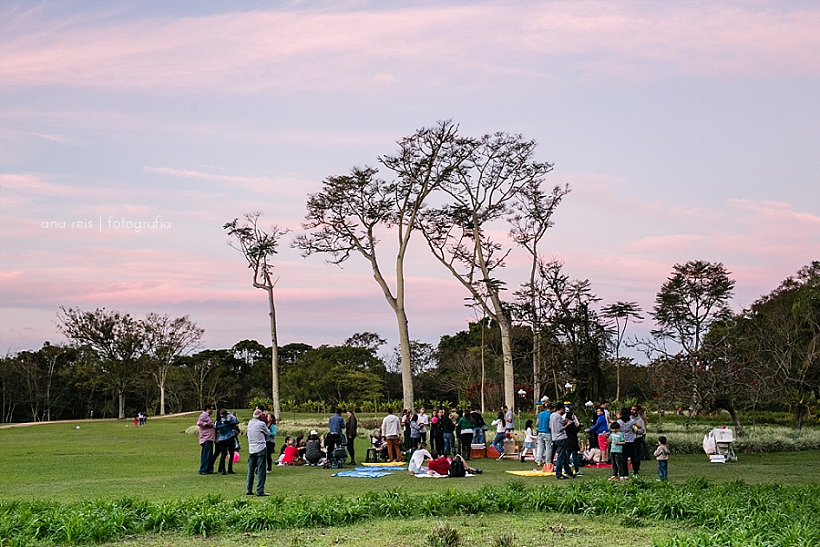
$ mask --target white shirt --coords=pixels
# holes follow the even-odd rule
[[[248,446],[249,454],[256,454],[265,450],[266,448],[266,441],[269,434],[269,430],[266,424],[257,418],[253,418],[249,422],[246,433],[248,440]]]

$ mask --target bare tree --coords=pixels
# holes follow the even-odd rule
[[[400,342],[403,397],[405,407],[413,409],[414,403],[409,326],[406,312],[405,259],[411,237],[428,196],[450,178],[463,160],[457,153],[460,149],[457,145],[457,127],[449,121],[444,121],[431,128],[421,128],[413,135],[400,140],[398,154],[380,157],[379,161],[397,176],[393,182],[387,182],[376,177],[377,169],[369,167],[352,169],[349,175],[331,176],[324,180],[323,191],[310,195],[307,205],[308,212],[304,226],[308,233],[297,236],[294,246],[302,250],[305,256],[316,253],[329,254],[328,262],[339,265],[348,259],[351,253],[358,253],[369,262],[374,277],[396,317]],[[397,243],[395,262],[395,283],[393,287],[383,274],[377,251],[379,241],[377,231],[386,227],[393,230]]]
[[[504,365],[504,396],[506,404],[512,409],[516,403],[511,336],[512,322],[508,308],[501,298],[505,283],[496,276],[496,270],[504,266],[504,260],[512,250],[493,240],[490,234],[491,224],[510,215],[512,202],[524,188],[536,182],[553,167],[549,164],[532,161],[536,142],[523,140],[523,136],[498,133],[475,139],[460,139],[460,156],[465,158],[442,187],[449,199],[444,205],[425,211],[421,224],[423,234],[434,256],[469,292],[472,298],[500,328]]]
[[[160,391],[160,415],[165,415],[166,403],[166,395],[165,388],[168,372],[176,359],[197,348],[201,340],[204,330],[200,328],[186,316],[172,319],[167,315],[161,315],[154,313],[149,313],[144,322],[146,335],[148,364],[148,369]]]
[[[523,317],[532,330],[533,342],[533,396],[536,401],[541,398],[541,366],[542,358],[541,351],[542,335],[539,314],[540,309],[535,288],[539,257],[538,245],[545,235],[548,229],[554,225],[552,218],[553,214],[565,195],[570,192],[569,186],[555,186],[549,194],[541,189],[542,179],[532,179],[522,188],[512,206],[516,212],[509,220],[512,226],[511,233],[512,239],[527,251],[531,259],[530,275],[523,292],[525,303]]]
[[[258,227],[258,222],[262,212],[252,212],[244,215],[244,221],[241,225],[238,218],[222,226],[230,236],[236,238],[236,245],[229,241],[230,245],[241,252],[253,273],[253,287],[266,291],[268,297],[271,339],[272,346],[271,375],[271,391],[275,417],[279,420],[281,413],[281,407],[279,393],[278,364],[278,344],[274,292],[276,282],[272,278],[272,271],[274,266],[271,262],[273,255],[277,253],[277,248],[280,240],[289,230],[280,228],[274,224],[268,232]]]

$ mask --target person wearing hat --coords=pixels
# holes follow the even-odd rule
[[[262,419],[263,412],[259,409],[256,409],[253,414],[253,419],[249,422],[246,433],[248,441],[248,471],[246,483],[246,495],[253,495],[253,490],[254,474],[257,474],[257,480],[256,495],[261,497],[270,495],[264,491],[266,479],[266,444],[269,434],[269,430],[267,424]]]

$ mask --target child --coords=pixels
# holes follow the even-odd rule
[[[533,420],[526,420],[525,429],[525,439],[524,443],[523,448],[520,455],[520,462],[524,463],[527,450],[530,450],[531,454],[535,457],[535,443],[537,436],[533,431]]]
[[[622,482],[627,478],[628,472],[623,452],[623,448],[625,444],[624,435],[620,430],[620,424],[616,421],[610,424],[611,435],[610,436],[611,447],[610,452],[610,458],[612,462],[613,473],[609,480],[617,480],[619,477]]]
[[[667,480],[668,464],[668,460],[670,453],[670,451],[667,446],[667,440],[665,436],[658,436],[658,446],[653,455],[657,458],[658,476],[659,476],[658,481],[663,481]]]

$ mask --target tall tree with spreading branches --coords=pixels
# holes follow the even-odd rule
[[[615,400],[620,402],[621,372],[620,348],[624,340],[627,327],[630,319],[634,321],[639,322],[645,318],[640,314],[642,310],[637,302],[630,302],[619,301],[602,307],[602,316],[615,322],[616,378],[616,395]]]
[[[340,265],[353,253],[358,253],[369,262],[373,276],[396,317],[400,344],[403,399],[406,408],[414,408],[414,396],[409,328],[406,310],[405,259],[411,237],[418,223],[418,217],[428,197],[450,178],[463,161],[458,144],[457,126],[449,121],[443,121],[433,127],[420,129],[413,135],[400,140],[397,154],[379,157],[380,163],[395,175],[395,180],[387,182],[377,177],[378,170],[371,167],[353,168],[349,175],[331,176],[325,179],[322,191],[309,196],[304,227],[307,233],[297,236],[293,245],[302,250],[305,256],[317,253],[328,254],[330,263]],[[391,284],[384,274],[377,251],[380,231],[391,229],[396,238],[396,255],[394,261],[395,283]]]
[[[144,322],[146,335],[147,363],[147,369],[155,381],[160,392],[160,415],[166,415],[166,383],[169,371],[177,358],[185,355],[199,346],[204,330],[200,328],[187,316],[172,319],[167,315],[161,315],[154,313],[149,313]]]
[[[505,259],[512,250],[492,238],[491,227],[495,221],[508,218],[513,214],[512,203],[524,189],[540,180],[553,167],[549,163],[533,161],[536,142],[522,137],[501,132],[477,138],[461,139],[459,156],[466,158],[442,186],[447,203],[424,211],[420,226],[430,249],[436,258],[468,291],[471,297],[500,328],[504,363],[504,400],[511,409],[516,403],[511,335],[512,323],[509,307],[501,298],[505,283],[497,276],[497,270],[503,267]]]
[[[146,345],[146,336],[143,322],[135,319],[129,314],[99,309],[89,312],[84,312],[78,309],[61,307],[58,316],[58,330],[78,347],[86,346],[94,350],[99,359],[97,366],[104,383],[116,393],[118,398],[118,419],[125,419],[125,393],[141,375],[140,360]]]
[[[271,391],[274,414],[278,421],[281,415],[281,408],[279,392],[278,355],[278,343],[274,291],[276,281],[271,277],[274,266],[271,261],[277,250],[281,237],[290,231],[273,225],[268,232],[259,227],[259,220],[262,212],[252,212],[244,215],[242,224],[237,218],[223,226],[230,236],[235,239],[228,244],[241,252],[253,273],[253,287],[266,291],[268,297],[271,339]]]
[[[549,228],[555,225],[551,217],[562,200],[570,191],[569,186],[554,186],[550,194],[541,189],[542,179],[533,179],[523,186],[513,204],[514,213],[509,220],[511,227],[511,235],[514,241],[524,248],[530,256],[531,264],[529,279],[522,287],[523,291],[516,293],[519,298],[524,297],[519,308],[520,316],[531,329],[533,338],[533,398],[538,401],[541,397],[542,332],[540,328],[541,324],[539,316],[540,309],[535,288],[538,270],[539,254],[538,246]]]

